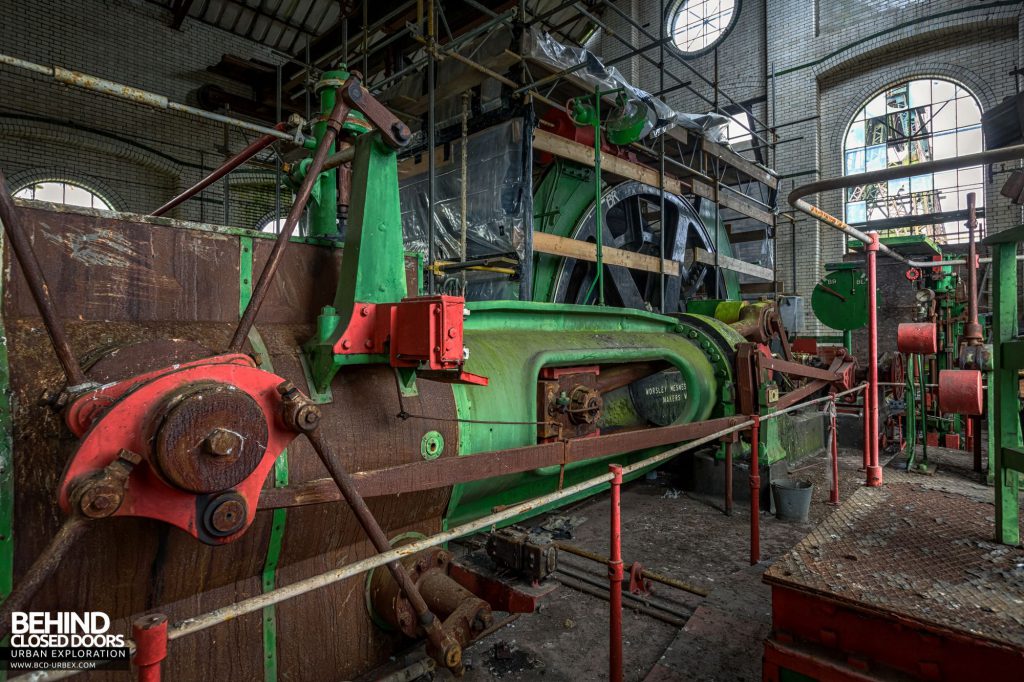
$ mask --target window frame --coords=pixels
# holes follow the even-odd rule
[[[674,0],[669,7],[663,19],[668,48],[676,50],[683,57],[688,59],[702,56],[709,53],[718,47],[728,36],[735,26],[742,9],[742,0],[733,0],[733,11],[728,23],[722,28],[717,36],[707,45],[696,50],[686,50],[678,45],[673,34],[673,30],[676,17],[689,2],[707,2],[707,0]]]

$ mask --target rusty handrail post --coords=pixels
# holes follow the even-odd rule
[[[726,441],[724,446],[725,450],[725,495],[724,512],[726,516],[731,516],[733,511],[733,464],[732,439]]]
[[[611,517],[610,548],[608,565],[610,614],[609,629],[609,681],[614,682],[623,682],[622,622],[622,584],[624,577],[624,570],[621,552],[621,515],[620,494],[623,477],[622,466],[618,464],[612,464],[608,466],[612,476],[610,494]]]
[[[749,482],[751,502],[750,521],[750,564],[754,565],[760,562],[759,520],[760,504],[759,446],[760,430],[760,415],[755,414],[750,416],[751,424],[751,456]]]
[[[839,505],[839,475],[838,452],[837,419],[837,415],[835,397],[835,393],[833,390],[830,394],[831,400],[828,404],[828,408],[830,421],[830,432],[832,475],[831,482],[832,486],[830,491],[829,504],[835,505]]]
[[[879,462],[878,439],[878,375],[877,324],[877,253],[879,249],[879,239],[877,231],[869,232],[870,242],[866,247],[866,262],[868,283],[868,387],[866,393],[870,402],[865,405],[869,407],[867,418],[869,431],[868,447],[869,461],[866,468],[866,486],[877,487],[883,485],[883,475]]]
[[[137,668],[137,682],[160,682],[162,661],[167,657],[168,639],[168,627],[167,616],[161,613],[140,616],[133,621],[132,628],[133,638],[136,645],[136,649],[133,662]]]

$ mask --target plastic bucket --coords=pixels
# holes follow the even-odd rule
[[[812,482],[789,479],[783,479],[777,481],[773,481],[771,485],[772,493],[776,511],[776,516],[779,520],[786,521],[804,522],[808,520],[810,505],[813,493],[813,486]]]

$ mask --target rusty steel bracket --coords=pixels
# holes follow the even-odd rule
[[[652,593],[651,582],[644,575],[644,570],[641,562],[633,562],[628,569],[629,575],[629,589],[630,593],[640,595],[648,595]]]

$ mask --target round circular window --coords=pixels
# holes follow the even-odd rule
[[[679,0],[672,5],[667,17],[667,27],[672,44],[683,53],[687,55],[697,55],[710,49],[722,40],[734,24],[739,12],[739,0]]]

